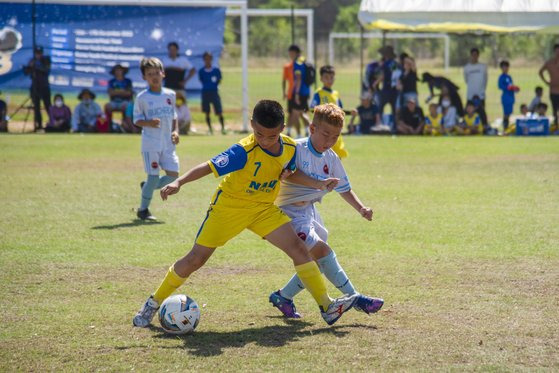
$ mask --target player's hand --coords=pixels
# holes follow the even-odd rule
[[[172,142],[174,145],[178,144],[180,140],[179,133],[177,131],[173,131],[171,134],[171,138]]]
[[[178,193],[180,189],[180,185],[177,180],[176,180],[172,182],[163,187],[160,191],[160,195],[163,201],[166,201],[169,195],[172,195]]]
[[[158,118],[152,118],[150,124],[151,122],[151,127],[156,128],[160,128],[160,119]]]
[[[280,175],[280,180],[284,180],[290,177],[290,176],[294,174],[294,171],[291,170],[286,168],[287,169],[283,169]]]
[[[317,189],[324,190],[328,190],[328,192],[332,191],[337,185],[340,179],[336,178],[328,178],[328,179],[317,181]]]
[[[367,220],[371,221],[373,216],[373,211],[371,208],[367,207],[362,207],[359,212],[363,218],[367,219]]]

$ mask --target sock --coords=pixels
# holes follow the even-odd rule
[[[165,277],[160,285],[156,291],[153,295],[154,300],[160,304],[168,297],[179,287],[187,280],[179,276],[175,271],[173,266],[171,266]]]
[[[160,189],[164,186],[168,184],[177,179],[177,177],[173,176],[165,175],[161,177],[160,177],[158,181],[158,183],[155,189]]]
[[[348,277],[343,269],[340,265],[334,252],[332,250],[330,254],[324,257],[317,260],[318,265],[328,280],[342,292],[342,293],[351,295],[356,293],[356,291]]]
[[[305,289],[304,285],[299,278],[297,274],[295,274],[284,287],[280,289],[280,295],[291,300],[292,299],[303,290]]]
[[[224,119],[223,115],[219,115],[219,119],[221,126],[222,131],[224,131],[225,130],[224,125]]]
[[[325,283],[317,265],[315,261],[311,261],[294,267],[298,275],[305,287],[311,294],[319,306],[321,307],[322,311],[326,311],[331,302],[331,298],[328,296]]]
[[[148,208],[152,198],[154,189],[155,189],[159,182],[159,176],[155,175],[149,175],[142,189],[142,196],[141,201],[140,210],[144,210]]]
[[[210,133],[213,133],[213,128],[212,130],[210,115],[208,114],[206,114],[206,122],[208,126]]]

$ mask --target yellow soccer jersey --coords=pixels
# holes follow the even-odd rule
[[[342,102],[339,96],[339,92],[335,90],[329,88],[323,87],[316,90],[311,101],[310,108],[314,108],[314,107],[319,105],[328,103],[332,103],[342,108],[343,108]]]
[[[295,171],[296,144],[294,140],[284,135],[280,135],[281,150],[279,154],[275,155],[261,148],[255,140],[254,134],[244,138],[224,152],[211,159],[208,163],[216,177],[226,175],[218,187],[226,195],[233,198],[263,203],[273,203],[276,198],[280,185],[279,179],[282,171],[286,168]]]
[[[471,117],[467,114],[464,115],[463,120],[466,127],[466,129],[470,130],[476,128],[477,128],[479,134],[483,134],[483,127],[479,116],[476,112]]]
[[[432,130],[432,135],[438,135],[442,133],[441,129],[443,116],[442,113],[437,113],[437,114],[434,118],[430,113],[425,116],[425,122],[424,133],[427,133],[429,126]]]

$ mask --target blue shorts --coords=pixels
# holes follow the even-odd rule
[[[511,99],[507,97],[502,97],[501,99],[503,110],[503,114],[506,116],[512,115],[514,103],[514,99]]]
[[[202,91],[201,100],[202,112],[206,113],[210,113],[210,104],[212,104],[214,108],[214,114],[218,115],[222,114],[222,109],[221,100],[218,91]]]

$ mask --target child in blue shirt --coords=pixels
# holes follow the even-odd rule
[[[220,121],[222,134],[225,134],[224,119],[222,113],[222,106],[220,97],[218,91],[218,86],[223,78],[220,70],[218,67],[212,66],[213,57],[211,53],[206,52],[203,54],[204,66],[198,72],[199,79],[202,84],[201,101],[202,110],[206,116],[206,120],[210,133],[213,134],[213,130],[211,125],[210,110],[210,105],[213,105],[214,109],[214,113],[218,116]]]
[[[501,97],[501,101],[503,109],[503,122],[504,130],[506,130],[508,126],[509,122],[509,118],[512,113],[515,100],[515,92],[519,92],[519,87],[515,86],[510,75],[508,75],[510,64],[508,61],[504,60],[500,62],[500,66],[502,73],[499,78],[498,83],[498,88],[503,91]]]

